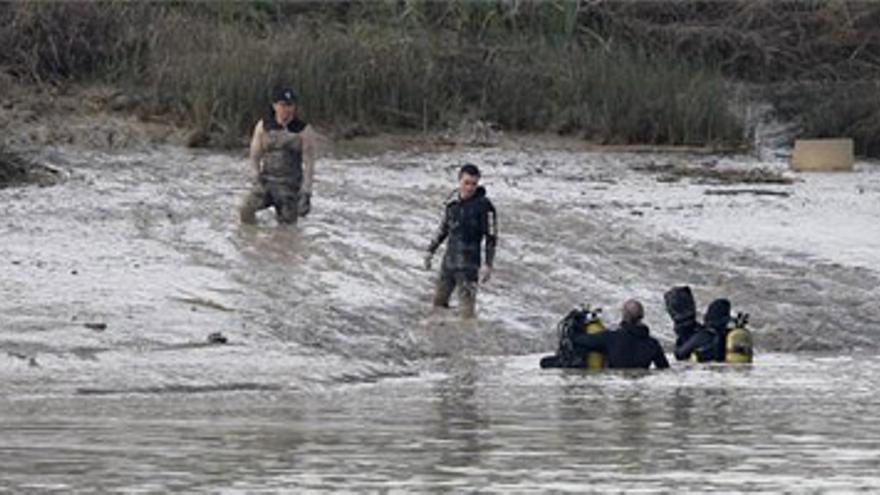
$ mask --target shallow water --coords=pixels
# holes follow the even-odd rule
[[[17,491],[224,491],[245,493],[284,490],[484,491],[498,493],[544,491],[599,492],[738,491],[763,492],[880,490],[876,467],[880,429],[873,415],[880,405],[876,393],[880,372],[874,356],[845,357],[769,354],[760,357],[759,365],[745,368],[679,367],[669,372],[600,374],[535,370],[537,355],[496,358],[462,356],[438,361],[416,377],[380,380],[374,383],[342,384],[312,392],[290,390],[182,392],[24,397],[6,401],[2,413],[2,485]]]
[[[1,190],[0,299],[0,488],[17,492],[91,490],[248,492],[292,490],[491,491],[788,491],[877,489],[880,480],[872,471],[880,438],[869,413],[877,408],[876,328],[880,320],[876,271],[811,252],[745,249],[731,242],[706,242],[705,225],[691,238],[659,221],[682,213],[684,232],[719,205],[697,205],[680,184],[677,205],[661,200],[670,187],[631,169],[658,157],[525,149],[469,149],[324,159],[317,178],[313,213],[296,228],[279,228],[265,211],[257,228],[239,227],[234,209],[246,183],[244,157],[162,148],[116,155],[68,149],[44,150],[41,158],[70,174],[62,185]],[[612,320],[621,301],[634,296],[644,300],[653,332],[669,350],[672,336],[662,305],[662,291],[677,283],[691,283],[702,307],[716,296],[730,296],[736,309],[751,313],[760,354],[755,366],[744,368],[677,367],[669,373],[593,374],[538,370],[540,353],[553,351],[555,322],[577,302],[603,305]],[[454,179],[456,164],[466,159],[482,164],[489,193],[500,212],[501,235],[495,280],[480,290],[478,322],[461,323],[453,313],[429,314],[431,275],[420,268],[422,254]],[[760,197],[750,206],[740,199],[720,207],[742,211],[789,211],[798,202],[766,204]],[[207,335],[219,331],[229,338],[228,345],[207,345]],[[862,179],[873,195],[878,173]],[[811,183],[788,186],[796,198]],[[871,196],[852,202],[864,214]],[[644,191],[627,201],[627,190]]]

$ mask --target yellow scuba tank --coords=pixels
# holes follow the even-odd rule
[[[594,334],[605,330],[605,326],[600,318],[601,308],[591,309],[588,306],[584,311],[585,315],[584,324],[584,331],[588,334]],[[586,368],[590,370],[599,370],[604,369],[606,364],[604,355],[599,352],[588,352],[586,358]]]
[[[728,332],[725,343],[725,361],[728,363],[752,363],[753,359],[753,341],[751,331],[747,329],[748,317],[750,315],[743,313],[738,313],[732,329]]]

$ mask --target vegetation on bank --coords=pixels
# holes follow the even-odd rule
[[[798,98],[787,98],[777,90],[775,100],[788,117],[800,119],[807,135],[853,135],[861,152],[880,154],[880,93],[835,92],[833,101],[825,99],[829,89],[880,81],[880,3],[847,1],[765,1],[757,0],[641,2],[528,1],[440,2],[420,0],[343,2],[92,2],[48,3],[32,1],[0,4],[0,68],[20,79],[43,84],[63,84],[70,81],[107,82],[127,88],[139,114],[169,116],[181,124],[207,131],[219,142],[240,144],[265,108],[269,88],[280,81],[295,85],[308,119],[355,133],[382,129],[443,129],[466,119],[491,121],[508,130],[572,132],[598,142],[626,144],[738,144],[750,142],[742,96],[732,89],[736,82],[760,83],[776,89],[799,84]]]
[[[50,185],[55,183],[59,179],[57,170],[35,163],[20,154],[6,148],[4,145],[0,144],[0,189],[10,186],[32,183],[43,185]]]

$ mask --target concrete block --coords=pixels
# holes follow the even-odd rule
[[[799,139],[795,141],[794,149],[791,160],[792,169],[799,171],[852,171],[854,160],[854,144],[851,138],[834,138],[832,139]]]

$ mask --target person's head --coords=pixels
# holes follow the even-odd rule
[[[273,89],[272,96],[272,107],[277,120],[285,123],[290,121],[295,117],[296,111],[297,97],[293,90],[288,87],[278,86]]]
[[[730,320],[731,304],[729,300],[722,298],[713,301],[708,307],[704,319],[704,324],[708,327],[718,330],[723,330],[727,328]]]
[[[479,184],[480,176],[480,172],[476,165],[468,163],[460,168],[458,176],[458,183],[459,197],[464,200],[469,199],[476,191]]]
[[[630,299],[625,302],[622,309],[622,322],[630,324],[636,324],[641,322],[644,317],[644,309],[642,304],[638,300]]]

